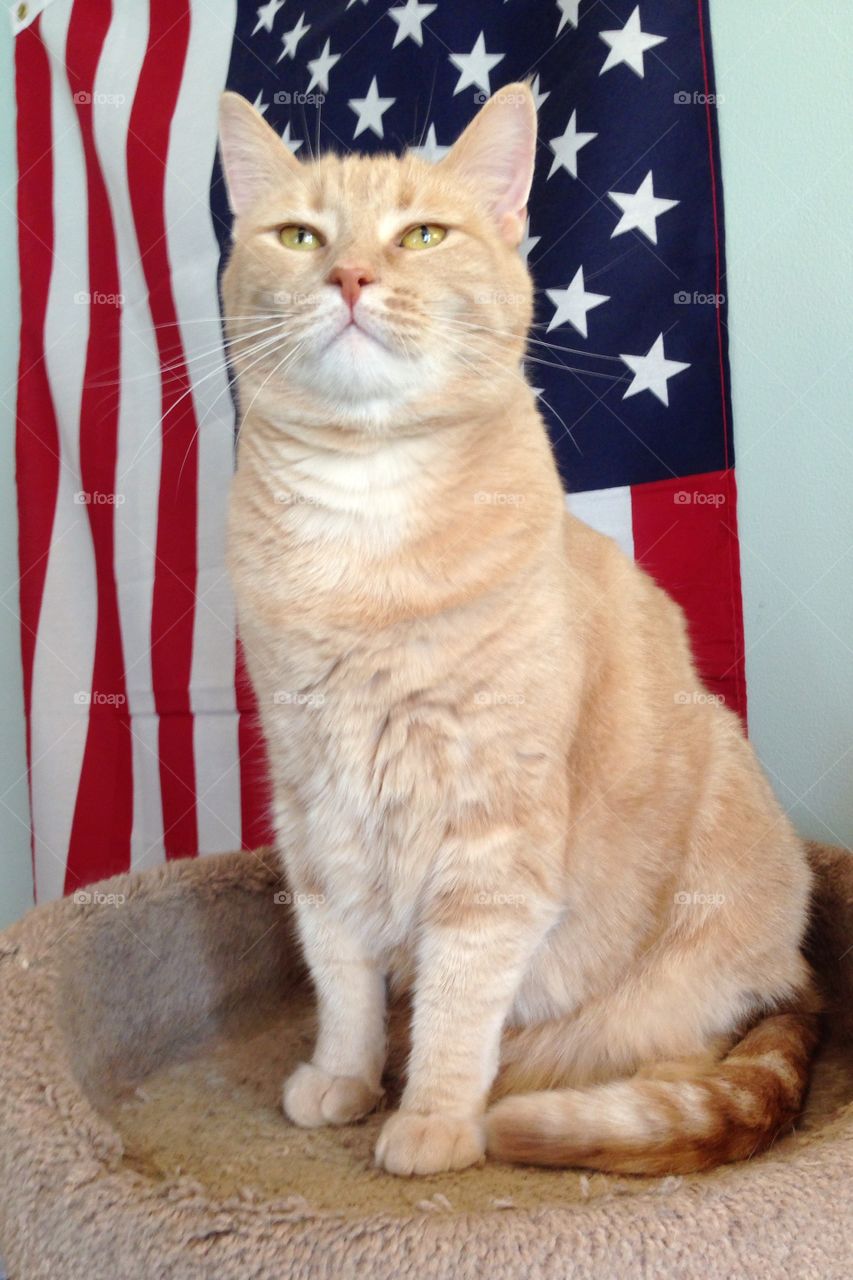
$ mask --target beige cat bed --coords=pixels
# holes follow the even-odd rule
[[[853,1272],[853,1061],[853,857],[834,850],[813,849],[818,881],[814,952],[831,1000],[827,1037],[802,1125],[761,1158],[706,1175],[652,1180],[493,1166],[419,1180],[398,1180],[373,1168],[371,1154],[381,1116],[345,1130],[299,1131],[288,1125],[279,1107],[281,1078],[311,1046],[311,1007],[292,940],[289,909],[271,855],[236,854],[178,863],[92,886],[87,903],[68,899],[38,909],[0,936],[0,1251],[12,1280],[280,1280],[284,1277],[478,1277],[571,1278],[652,1277],[847,1279]]]

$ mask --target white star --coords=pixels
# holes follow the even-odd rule
[[[579,14],[580,0],[557,0],[557,5],[561,15],[560,21],[557,34],[559,35],[567,24],[571,24],[572,27],[577,28],[579,24]]]
[[[406,37],[411,38],[417,45],[422,46],[423,42],[422,24],[437,8],[436,4],[421,3],[417,0],[406,0],[405,6],[388,10],[388,15],[396,22],[398,27],[392,47],[396,48]]]
[[[461,73],[454,91],[454,96],[467,86],[476,85],[486,94],[491,94],[489,75],[496,65],[505,58],[505,54],[489,54],[486,50],[484,35],[481,31],[470,54],[450,54],[450,60]]]
[[[548,332],[568,321],[584,338],[588,337],[587,312],[610,300],[610,295],[599,295],[585,290],[583,267],[581,266],[567,289],[546,290],[546,295],[556,308],[554,316],[548,326]]]
[[[652,243],[657,244],[657,234],[656,219],[660,216],[678,205],[679,201],[656,197],[653,188],[653,170],[649,172],[636,193],[608,192],[608,196],[622,211],[622,217],[612,233],[611,239],[635,229],[640,230]]]
[[[330,53],[330,40],[327,39],[323,50],[317,58],[308,61],[307,66],[311,74],[311,79],[306,92],[310,92],[315,86],[319,84],[323,93],[329,93],[329,73],[340,59],[342,55],[335,55]]]
[[[271,33],[276,16],[285,3],[285,0],[268,0],[268,3],[257,9],[258,22],[252,33],[253,36],[262,28]]]
[[[665,357],[663,335],[662,333],[646,356],[621,355],[620,357],[628,366],[635,376],[623,399],[627,399],[647,390],[652,392],[665,406],[669,406],[668,380],[692,366],[687,363],[670,360]]]
[[[449,146],[440,145],[437,140],[435,124],[429,126],[425,142],[409,148],[412,153],[427,161],[432,162],[440,160],[450,150]]]
[[[537,73],[530,87],[532,94],[534,98],[537,111],[539,110],[544,102],[550,95],[550,91],[540,92],[540,77]]]
[[[519,252],[525,263],[528,261],[530,253],[542,237],[530,235],[530,220],[528,216],[526,222],[524,232],[524,236],[519,246]]]
[[[269,103],[263,102],[262,97],[262,91],[258,94],[253,106],[262,115],[264,115],[268,109]]]
[[[295,154],[303,146],[303,140],[293,139],[290,134],[291,126],[289,121],[281,135],[281,138],[285,145]]]
[[[374,76],[365,98],[359,99],[350,99],[347,104],[358,116],[358,122],[353,136],[358,137],[364,130],[368,128],[380,138],[384,137],[382,118],[384,114],[395,102],[396,98],[380,98],[378,91],[377,78]]]
[[[281,61],[286,56],[295,59],[297,47],[302,38],[311,28],[311,24],[304,24],[305,15],[303,11],[296,25],[282,36],[283,49],[277,61]]]
[[[565,167],[573,177],[577,178],[577,158],[580,150],[599,135],[595,133],[577,133],[577,112],[574,110],[564,133],[561,137],[550,140],[549,145],[555,156],[549,175],[549,179],[561,167]]]
[[[622,63],[626,63],[639,77],[644,78],[644,52],[664,42],[667,38],[643,32],[641,28],[640,9],[638,4],[623,29],[600,31],[600,38],[611,47],[600,74],[602,74]]]

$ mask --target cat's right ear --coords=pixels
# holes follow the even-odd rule
[[[522,241],[527,212],[526,207],[533,178],[536,146],[537,115],[535,101],[529,85],[515,82],[500,89],[484,105],[439,164],[440,168],[458,173],[476,192],[496,220],[504,240],[514,248]]]
[[[282,140],[248,101],[237,93],[226,91],[220,96],[219,129],[220,154],[230,208],[236,217],[242,215],[267,192],[281,186],[288,176],[301,171],[300,163]]]

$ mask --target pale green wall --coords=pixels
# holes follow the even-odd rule
[[[853,6],[833,0],[801,0],[793,6],[773,0],[711,0],[720,109],[728,244],[730,323],[751,735],[781,798],[804,834],[853,846],[853,346],[853,271],[851,267],[851,215],[853,211]]]
[[[801,0],[793,7],[774,0],[712,0],[727,213],[732,350],[752,737],[778,791],[803,832],[853,846],[853,405],[850,224],[853,207],[853,102],[849,70],[853,62],[853,8],[836,0]],[[0,391],[0,597],[14,605],[15,543],[11,404],[16,360],[11,38],[0,20]],[[0,925],[30,905],[29,868],[17,627],[8,609],[0,608]]]

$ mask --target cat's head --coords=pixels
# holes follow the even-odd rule
[[[528,86],[516,83],[499,91],[488,101],[440,163],[431,164],[415,155],[327,155],[299,161],[248,101],[231,92],[222,95],[220,149],[234,223],[232,252],[222,283],[233,359],[245,394],[287,390],[322,401],[355,418],[396,414],[426,398],[491,385],[508,366],[516,375],[532,313],[532,286],[517,249],[523,234],[535,154],[536,112]]]

